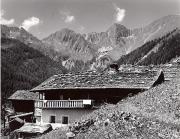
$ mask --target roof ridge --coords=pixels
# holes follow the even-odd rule
[[[69,89],[76,88],[102,88],[102,86],[112,87],[114,86],[114,88],[121,88],[121,87],[130,88],[134,87],[137,88],[137,87],[141,88],[145,88],[149,87],[149,89],[152,85],[158,78],[162,71],[161,69],[159,70],[147,70],[139,72],[130,71],[126,72],[120,72],[116,74],[112,74],[93,72],[86,72],[79,74],[61,74],[54,76],[51,77],[36,87],[31,90],[32,91],[36,91],[52,89],[64,89],[71,88]]]

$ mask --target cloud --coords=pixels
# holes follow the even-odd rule
[[[9,25],[14,24],[15,20],[14,19],[10,19],[8,20],[3,17],[5,13],[5,11],[3,10],[1,10],[0,17],[0,24]]]
[[[63,19],[65,23],[70,23],[74,21],[75,19],[76,18],[72,15],[71,15],[69,11],[60,11],[60,13],[62,17],[62,19]]]
[[[115,18],[115,22],[119,22],[118,23],[122,22],[125,16],[125,14],[126,10],[124,9],[122,9],[116,6],[118,5],[114,4],[113,5],[116,11]]]
[[[21,26],[19,27],[22,27],[26,30],[28,31],[32,26],[35,26],[39,24],[40,23],[40,19],[36,17],[31,17],[29,18],[24,20]]]
[[[74,16],[68,16],[65,18],[65,22],[68,23],[73,22],[71,21],[75,20]]]

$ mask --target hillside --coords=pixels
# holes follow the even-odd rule
[[[95,138],[93,139],[116,138],[128,139],[133,138],[154,138],[158,139],[167,138],[172,138],[176,139],[180,138],[180,130],[179,126],[180,118],[180,106],[179,101],[180,93],[179,91],[180,87],[179,85],[180,81],[179,76],[170,82],[166,82],[138,95],[130,97],[126,99],[120,101],[117,105],[113,105],[109,104],[103,106],[99,109],[88,115],[82,118],[82,119],[79,123],[75,123],[71,128],[72,132],[76,134],[75,138],[80,139],[88,138],[87,139]],[[66,132],[60,129],[51,132],[39,138],[40,139],[47,139],[52,136],[55,139],[62,138],[66,138]]]
[[[117,62],[119,65],[126,64],[132,64],[145,65],[149,65],[154,64],[152,65],[164,64],[179,56],[180,56],[180,30],[178,29],[176,29],[166,35],[158,39],[153,40],[148,42],[142,46],[138,48],[130,53],[121,57]]]
[[[54,60],[56,60],[53,58],[55,58],[57,54],[54,50],[54,49],[50,47],[51,46],[45,44],[40,40],[32,34],[25,30],[25,29],[17,27],[12,27],[4,25],[1,25],[1,36],[5,38],[14,39],[16,39],[32,48],[33,48],[38,51]]]
[[[178,15],[169,15],[160,18],[145,26],[141,28],[132,29],[132,35],[128,39],[130,43],[128,43],[129,47],[128,51],[127,51],[128,53],[134,50],[143,45],[147,42],[152,40],[160,38],[164,36],[170,32],[177,28],[180,28],[180,16]]]
[[[17,90],[20,89],[31,89],[31,88],[36,86],[46,79],[55,74],[65,72],[66,70],[62,67],[61,63],[56,62],[44,55],[38,51],[26,45],[18,40],[14,39],[5,38],[1,38],[1,63],[2,61],[1,70],[2,92],[1,96],[2,98],[7,98],[8,97]],[[4,103],[4,99],[3,100]]]
[[[83,133],[79,133],[77,136],[78,139],[83,137],[88,138],[147,138],[154,138],[158,139],[165,138],[172,138],[177,139],[180,137],[179,130],[180,113],[179,112],[179,97],[178,86],[180,81],[179,79],[171,82],[163,84],[151,89],[148,91],[133,97],[127,99],[121,102],[115,106],[110,105],[106,107],[102,107],[102,109],[98,111],[93,114],[88,116],[89,119],[96,119],[94,124],[90,126],[86,131],[80,130]]]

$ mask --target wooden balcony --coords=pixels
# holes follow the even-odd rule
[[[92,100],[40,100],[35,102],[35,107],[38,108],[85,108],[87,106],[91,106],[93,105]],[[87,102],[89,103],[86,103]]]

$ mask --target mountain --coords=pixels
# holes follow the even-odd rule
[[[52,34],[42,40],[43,43],[47,45],[48,45],[55,50],[58,54],[56,58],[57,61],[61,61],[63,66],[72,71],[82,71],[83,69],[87,69],[88,67],[89,64],[86,63],[90,63],[93,59],[95,55],[94,49],[92,44],[86,41],[82,35],[74,32],[75,31],[70,30],[70,29],[65,28]],[[87,64],[87,68],[86,67]]]
[[[118,60],[121,56],[129,53],[145,44],[149,41],[165,36],[168,33],[172,31],[177,28],[180,28],[180,16],[178,15],[170,15],[161,18],[144,27],[133,29],[128,29],[124,26],[116,23],[111,26],[106,32],[96,33],[95,32],[84,35],[85,39],[89,42],[90,42],[96,46],[97,56],[95,61],[93,64],[94,68],[101,67],[106,67],[106,65],[113,62]]]
[[[179,56],[180,56],[180,29],[176,29],[166,35],[158,39],[156,39],[149,41],[142,46],[138,48],[130,53],[121,57],[117,62],[119,65],[126,64],[130,64],[147,65],[154,64],[152,65],[164,64]]]
[[[41,40],[40,40],[29,33],[22,28],[13,27],[9,27],[2,25],[1,31],[2,35],[7,38],[16,39],[29,46],[39,51],[50,58],[54,61],[59,62],[65,68],[70,72],[79,72],[87,70],[103,70],[111,63],[120,59],[124,55],[126,55],[149,42],[155,40],[164,36],[175,29],[180,27],[180,15],[170,15],[161,18],[144,27],[133,29],[129,29],[122,25],[116,23],[111,26],[104,32],[98,33],[94,32],[86,34],[79,34],[72,30],[65,28],[61,30],[51,34],[47,37]]]
[[[61,53],[62,53],[63,56],[68,56],[72,58],[73,59],[77,60],[81,60],[85,62],[91,60],[93,56],[92,54],[91,45],[86,40],[85,42],[84,36],[83,38],[81,34],[78,34],[73,31],[66,28],[63,29],[54,33],[47,37],[48,38],[43,39],[43,42],[50,45],[57,51]]]
[[[1,36],[7,38],[19,40],[21,42],[39,51],[45,55],[50,56],[48,57],[53,58],[56,54],[54,50],[50,47],[49,46],[44,44],[45,43],[41,43],[43,42],[37,38],[30,33],[26,31],[26,30],[21,27],[22,28],[14,27],[10,27],[5,25],[1,25]]]
[[[147,42],[164,36],[168,33],[172,31],[177,28],[180,28],[180,16],[178,15],[168,15],[156,20],[148,25],[144,27],[135,29],[132,30],[132,32],[131,36],[128,37],[127,41],[128,49],[127,53],[131,52],[132,51],[141,46]]]
[[[4,35],[2,39],[1,37],[1,75],[2,87],[1,85],[2,94],[1,92],[2,98],[6,98],[8,97],[17,90],[20,89],[30,89],[36,86],[46,79],[55,74],[62,73],[66,72],[65,68],[59,63],[42,54],[42,53],[32,48],[16,39],[10,38],[5,38]],[[2,99],[3,101],[4,103],[4,99]]]
[[[49,44],[44,41],[40,40],[34,36],[33,35],[22,28],[14,27],[10,27],[5,25],[1,25],[1,36],[7,38],[19,40],[21,42],[27,45],[30,47],[35,49],[44,55],[50,58],[54,61],[58,62],[66,68],[67,70],[72,71],[79,71],[79,69],[82,69],[83,65],[86,65],[86,63],[84,64],[84,63],[82,64],[82,62],[76,61],[73,59],[68,59],[67,60],[68,56],[63,54],[67,51],[57,51],[54,44],[52,45]],[[65,30],[61,32],[63,33],[61,34],[65,34]],[[76,66],[74,68],[74,65],[78,65]],[[79,58],[78,55],[77,58]],[[77,39],[79,38],[74,38]],[[86,58],[81,58],[84,59]],[[53,35],[52,37],[54,37]]]

